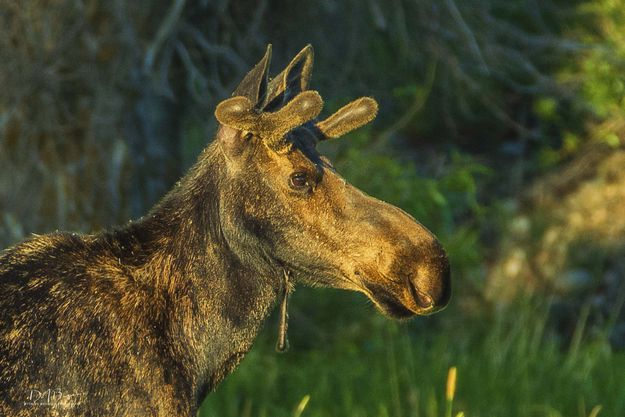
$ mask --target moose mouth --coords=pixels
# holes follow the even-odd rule
[[[416,315],[429,315],[440,309],[436,307],[432,298],[415,287],[411,281],[407,281],[401,290],[401,297],[392,293],[385,287],[377,284],[371,283],[366,284],[367,294],[374,303],[382,312],[391,317],[398,319],[403,319],[412,317]]]

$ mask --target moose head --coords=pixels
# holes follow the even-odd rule
[[[307,90],[312,66],[312,48],[306,46],[271,83],[267,77],[271,48],[237,88],[233,96],[219,104],[215,114],[220,124],[217,135],[185,177],[146,216],[123,227],[88,235],[57,233],[33,237],[0,253],[0,415],[40,416],[42,409],[23,405],[44,387],[59,387],[58,392],[82,392],[76,413],[97,416],[178,415],[195,416],[203,397],[230,373],[249,349],[264,318],[282,290],[282,322],[278,350],[286,346],[286,302],[291,278],[296,282],[353,290],[366,294],[384,314],[399,318],[432,313],[446,305],[450,296],[450,267],[445,253],[433,234],[402,210],[364,194],[340,177],[316,148],[318,141],[336,138],[374,119],[378,106],[372,98],[357,99],[326,119],[318,119],[323,104],[318,92]]]
[[[215,114],[219,124],[217,142],[225,158],[227,183],[222,185],[219,211],[223,236],[231,248],[289,272],[295,281],[315,286],[325,286],[357,291],[365,294],[383,313],[396,318],[430,314],[444,308],[450,297],[450,266],[444,250],[433,234],[411,216],[398,208],[369,196],[351,185],[335,171],[328,159],[320,155],[316,149],[317,142],[339,137],[373,120],[378,110],[376,101],[368,97],[355,100],[325,119],[318,119],[324,102],[316,91],[308,90],[313,61],[313,48],[309,45],[300,52],[278,76],[269,81],[268,72],[271,56],[271,45],[260,61],[244,78],[231,97],[218,105]]]

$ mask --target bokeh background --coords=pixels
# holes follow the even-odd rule
[[[193,162],[214,133],[213,109],[261,56],[267,43],[274,44],[274,74],[307,43],[314,44],[316,55],[312,84],[326,99],[326,114],[357,97],[370,94],[380,102],[380,115],[372,125],[322,147],[345,177],[371,194],[405,208],[438,235],[451,256],[455,293],[450,307],[436,316],[397,323],[382,317],[362,296],[331,290],[297,288],[291,301],[290,351],[282,356],[273,352],[278,322],[272,315],[243,364],[204,403],[199,416],[457,416],[621,416],[625,415],[625,283],[625,0],[344,0],[296,1],[276,0],[1,0],[0,5],[0,247],[5,247],[31,234],[66,229],[86,232],[124,223],[145,213]],[[455,365],[458,375],[454,404],[445,397],[447,370]]]

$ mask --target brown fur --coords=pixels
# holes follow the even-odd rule
[[[343,180],[314,149],[317,141],[323,139],[323,128],[305,110],[287,106],[307,88],[312,62],[312,48],[305,48],[272,85],[267,82],[268,55],[250,72],[235,93],[253,104],[256,116],[270,111],[293,128],[279,138],[254,127],[238,130],[236,118],[219,128],[216,140],[201,154],[197,163],[148,215],[119,229],[88,235],[61,233],[33,237],[0,254],[0,416],[194,416],[204,396],[231,372],[251,346],[259,328],[283,289],[285,270],[296,282],[362,291],[385,313],[398,318],[434,312],[446,304],[450,294],[448,258],[432,234],[403,211],[366,195]],[[346,132],[372,115],[350,115],[350,108],[362,113],[363,106],[353,105],[325,124],[334,132]],[[294,173],[304,180],[295,183]],[[340,125],[343,115],[348,126]]]

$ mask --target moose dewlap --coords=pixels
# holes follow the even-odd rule
[[[328,286],[362,292],[384,313],[396,319],[435,312],[447,304],[450,294],[450,274],[447,256],[434,236],[404,211],[364,194],[341,178],[315,148],[318,141],[341,136],[375,118],[377,102],[367,97],[354,101],[327,118],[318,119],[323,103],[318,93],[307,89],[314,56],[309,45],[273,80],[267,79],[271,48],[243,80],[231,97],[218,105],[215,114],[219,124],[215,140],[204,150],[186,176],[144,217],[124,227],[89,235],[63,233],[35,236],[0,253],[0,416],[194,416],[201,401],[239,362],[251,346],[261,324],[278,299],[285,300],[292,283]]]

